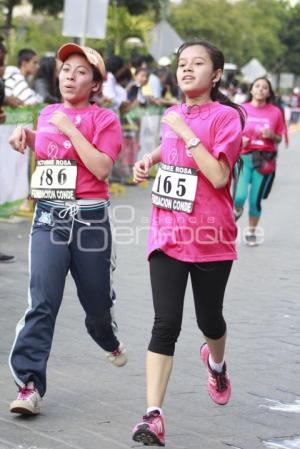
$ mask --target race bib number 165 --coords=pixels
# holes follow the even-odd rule
[[[171,165],[167,165],[162,163],[157,173],[152,190],[152,204],[161,208],[188,213],[192,213],[197,187],[198,178],[196,169],[188,167],[179,167]]]

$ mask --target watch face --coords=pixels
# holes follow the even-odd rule
[[[188,143],[187,147],[190,148],[191,148],[198,145],[200,143],[200,139],[199,139],[195,137],[196,138],[191,138]]]

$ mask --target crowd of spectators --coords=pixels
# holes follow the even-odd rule
[[[134,53],[127,63],[123,57],[116,55],[112,55],[106,60],[107,78],[103,85],[102,94],[92,99],[100,105],[113,109],[120,117],[123,126],[124,142],[124,148],[119,163],[115,168],[113,176],[115,181],[126,183],[131,183],[130,177],[131,169],[140,148],[139,134],[142,118],[148,114],[162,114],[165,108],[177,102],[182,100],[177,85],[171,59],[166,56],[160,58],[158,62],[152,61],[138,53]],[[59,64],[55,56],[45,56],[40,59],[34,50],[26,48],[20,50],[16,59],[16,65],[5,66],[6,50],[4,44],[0,41],[0,105],[6,105],[14,108],[42,103],[54,103],[60,101],[57,78],[58,79]],[[235,78],[228,82],[224,82],[222,88],[223,93],[236,103],[241,104],[246,101],[248,93],[248,84],[243,82],[239,83]],[[279,107],[289,107],[292,111],[289,118],[291,122],[298,120],[300,108],[300,95],[296,88],[291,95],[284,97],[278,97]],[[0,122],[4,123],[5,115],[1,107],[0,112]]]
[[[119,115],[123,128],[123,146],[119,160],[110,181],[116,181],[121,183],[132,184],[132,167],[135,163],[140,146],[139,139],[139,133],[142,117],[151,109],[151,114],[161,115],[164,108],[179,100],[178,91],[169,58],[163,58],[154,66],[149,67],[144,57],[135,54],[127,64],[122,57],[115,55],[110,56],[106,61],[107,78],[103,86],[102,93],[91,100],[102,106],[111,108]],[[60,68],[59,63],[55,56],[45,56],[40,59],[35,51],[30,48],[24,48],[19,51],[16,57],[15,65],[6,65],[7,51],[4,42],[0,38],[0,123],[4,123],[9,110],[42,105],[46,103],[55,103],[60,101],[60,94],[58,88],[58,75]],[[0,262],[13,262],[15,257],[0,253]]]
[[[125,184],[132,184],[132,167],[137,159],[137,155],[140,150],[140,132],[142,120],[145,115],[162,115],[165,108],[183,100],[178,89],[171,59],[165,55],[156,62],[135,52],[127,63],[123,57],[116,55],[112,55],[106,60],[107,78],[103,85],[102,93],[91,99],[101,106],[111,108],[119,115],[123,129],[123,146],[119,160],[114,169],[111,180],[117,182]],[[55,103],[60,101],[60,94],[58,88],[59,63],[55,56],[45,56],[40,59],[35,51],[29,48],[24,48],[19,51],[16,58],[16,65],[6,65],[7,52],[3,40],[0,38],[0,123],[5,123],[5,107],[16,108],[47,103]],[[296,87],[291,94],[284,96],[278,96],[278,106],[289,109],[288,119],[291,123],[299,121],[300,111],[300,89]],[[224,82],[221,88],[222,92],[235,102],[241,104],[247,100],[249,84],[232,79],[228,82]]]
[[[161,115],[164,109],[180,100],[180,96],[171,64],[171,60],[167,57],[161,57],[157,64],[152,60],[150,66],[143,55],[135,53],[127,63],[122,56],[112,55],[106,60],[107,78],[103,85],[102,93],[93,99],[98,105],[110,108],[119,115],[123,126],[124,145],[119,162],[115,168],[113,176],[114,181],[123,183],[131,183],[131,170],[140,147],[139,138],[139,133],[142,117],[148,113]],[[19,51],[16,58],[16,65],[5,65],[6,49],[3,42],[0,42],[0,104],[14,108],[45,103],[53,103],[61,101],[58,86],[58,80],[59,64],[55,56],[45,56],[40,59],[35,51],[29,48],[24,48]],[[1,107],[0,114],[0,122],[5,122],[5,113]]]

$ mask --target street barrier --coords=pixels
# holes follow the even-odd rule
[[[5,124],[0,124],[0,217],[8,217],[17,212],[20,207],[28,195],[29,189],[30,151],[26,151],[24,155],[12,150],[8,142],[11,133],[18,124],[25,125],[32,128],[38,111],[36,107],[24,107],[16,109],[5,108],[6,118]]]

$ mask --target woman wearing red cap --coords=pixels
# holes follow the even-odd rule
[[[17,151],[24,153],[27,146],[33,149],[38,163],[31,182],[31,194],[37,201],[30,240],[30,285],[28,298],[29,302],[25,315],[18,324],[9,362],[12,373],[19,390],[18,398],[10,404],[10,412],[24,414],[38,414],[40,400],[46,390],[46,368],[52,342],[56,318],[62,299],[66,276],[70,270],[76,285],[79,299],[86,315],[85,322],[88,332],[98,345],[105,350],[108,360],[116,366],[123,366],[127,361],[126,351],[115,335],[116,325],[112,316],[112,307],[114,300],[114,292],[112,288],[111,274],[115,266],[112,256],[112,243],[110,225],[108,216],[109,196],[107,179],[121,149],[121,128],[117,116],[111,111],[90,103],[92,96],[99,91],[106,75],[104,63],[99,53],[92,49],[74,44],[65,44],[58,51],[58,59],[63,63],[59,75],[59,85],[63,103],[50,105],[41,111],[36,131],[18,126],[11,135],[10,144]]]

